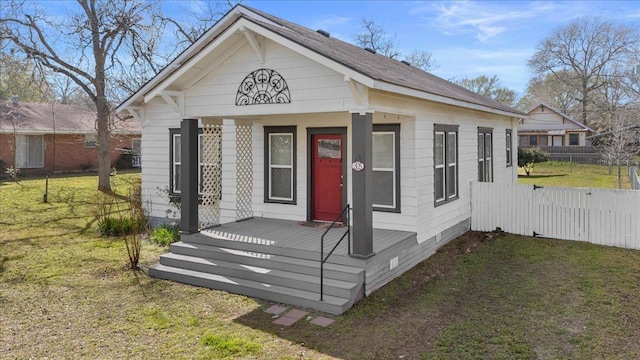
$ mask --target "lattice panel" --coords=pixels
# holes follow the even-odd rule
[[[252,202],[253,180],[252,133],[252,127],[249,125],[236,125],[236,152],[237,156],[236,163],[236,188],[237,192],[236,219],[240,220],[253,217]]]
[[[205,124],[203,128],[200,165],[201,171],[202,202],[199,213],[200,228],[203,229],[220,224],[220,203],[222,186],[221,185],[221,133],[222,129],[221,125],[215,125]]]

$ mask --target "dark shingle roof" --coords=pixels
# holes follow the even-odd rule
[[[294,42],[345,66],[372,79],[424,92],[512,113],[524,115],[523,113],[499,102],[475,93],[443,79],[412,66],[379,54],[374,54],[366,50],[335,38],[327,37],[315,31],[249,7],[243,5],[239,5],[279,25],[277,26],[244,16],[246,19],[266,28]]]

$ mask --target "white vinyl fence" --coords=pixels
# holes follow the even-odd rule
[[[640,249],[640,191],[632,190],[595,189],[591,188],[538,187],[530,185],[472,182],[472,205],[471,228],[478,231],[492,231],[499,227],[506,232],[523,235],[570,240],[586,241],[590,243],[635,249]]]
[[[630,166],[629,169],[629,174],[631,186],[632,189],[636,190],[640,190],[640,179],[638,175],[638,168],[634,166]]]

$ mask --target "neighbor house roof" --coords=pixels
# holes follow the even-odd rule
[[[508,106],[473,92],[412,66],[379,54],[374,53],[332,37],[323,35],[318,32],[243,5],[237,5],[198,40],[188,48],[163,70],[118,107],[118,111],[122,111],[131,106],[142,103],[145,95],[159,85],[210,43],[226,29],[240,19],[244,19],[301,46],[372,80],[371,88],[429,99],[437,102],[452,103],[460,106],[479,109],[484,111],[519,117],[525,114]]]
[[[11,100],[0,104],[0,133],[11,133],[15,131],[20,134],[31,133],[36,134],[57,133],[62,134],[67,133],[87,134],[96,133],[96,112],[86,107],[53,103],[37,103],[19,102],[14,104]],[[141,130],[140,124],[136,121],[130,119],[125,121],[118,120],[112,127],[112,133],[131,134],[139,134]]]
[[[569,121],[575,124],[581,128],[581,129],[594,133],[596,132],[591,128],[580,122],[574,119],[570,116],[563,112],[558,109],[548,105],[545,103],[540,103],[527,112],[527,115],[531,116],[532,112],[538,108],[543,107],[548,109],[560,116],[564,119]]]

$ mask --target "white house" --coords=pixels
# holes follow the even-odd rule
[[[437,248],[470,229],[470,181],[517,182],[514,150],[517,124],[523,113],[471,92],[407,64],[340,41],[324,31],[315,31],[239,4],[174,61],[117,108],[118,112],[131,114],[142,122],[142,181],[144,202],[154,223],[171,221],[166,214],[171,205],[160,189],[166,189],[181,202],[182,237],[149,273],[154,276],[318,309],[341,314],[360,299],[433,254]],[[350,225],[329,230],[323,241],[323,234],[332,220]],[[345,239],[327,259],[327,255],[344,233]]]
[[[559,110],[542,103],[529,111],[518,128],[519,146],[526,146],[553,147],[578,146],[588,146],[592,144],[585,138],[595,133],[594,130],[569,116]]]

